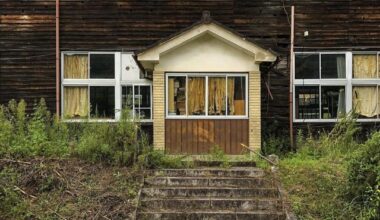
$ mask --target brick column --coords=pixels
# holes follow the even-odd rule
[[[258,71],[251,71],[253,72],[249,72],[249,83],[248,81],[249,87],[248,93],[249,97],[249,101],[248,105],[249,113],[249,133],[248,131],[249,137],[249,147],[254,148],[252,149],[260,150],[261,146],[261,93],[260,72]]]
[[[155,149],[160,150],[164,150],[165,148],[165,76],[163,71],[154,71],[153,74],[153,144]]]

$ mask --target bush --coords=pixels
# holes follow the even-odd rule
[[[363,208],[360,214],[363,219],[380,219],[380,146],[380,132],[375,132],[369,140],[360,146],[359,152],[351,159],[348,170],[348,182],[347,191],[348,199],[352,201],[353,203]]]
[[[129,110],[124,110],[122,113],[121,118],[117,123],[105,122],[92,123],[88,122],[83,124],[83,131],[80,136],[78,141],[78,145],[75,151],[80,158],[94,162],[101,161],[109,164],[126,165],[131,165],[137,162],[138,156],[142,153],[144,148],[148,148],[148,143],[147,138],[141,129],[139,122],[131,120]]]
[[[59,121],[57,117],[51,115],[46,106],[45,100],[41,98],[40,102],[35,104],[33,113],[30,115],[26,115],[26,103],[22,100],[18,103],[14,100],[10,101],[7,107],[5,106],[0,106],[0,154],[6,154],[13,157],[37,156],[48,156],[55,155],[62,156],[68,153],[68,142],[69,138],[67,128],[65,124]]]

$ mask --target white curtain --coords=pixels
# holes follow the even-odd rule
[[[336,62],[337,60],[337,72],[338,78],[346,78],[346,68],[345,56],[338,56]],[[339,91],[338,102],[337,117],[339,117],[345,114],[345,89],[340,89]]]

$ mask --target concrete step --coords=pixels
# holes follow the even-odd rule
[[[200,211],[214,210],[235,211],[243,212],[244,211],[259,211],[263,210],[270,211],[274,211],[281,210],[282,205],[281,200],[277,199],[269,199],[247,198],[184,198],[178,197],[180,198],[174,198],[169,199],[151,198],[142,199],[140,204],[140,208],[144,211],[177,210],[188,210],[190,209]]]
[[[160,187],[146,187],[141,190],[143,198],[152,197],[213,197],[230,197],[235,198],[233,197],[242,198],[252,197],[265,198],[278,198],[278,190],[275,188],[242,188],[220,187]]]
[[[200,219],[215,220],[284,220],[287,218],[283,212],[269,212],[265,211],[243,212],[217,211],[199,211],[187,210],[183,212],[170,211],[154,212],[139,212],[137,215],[137,219],[142,220],[153,220],[157,219],[164,220],[162,219],[169,220],[196,220]]]
[[[173,169],[153,170],[148,172],[148,175],[158,176],[179,177],[211,177],[209,176],[218,177],[262,177],[266,174],[262,169],[249,167],[250,168],[244,167],[234,167],[229,169],[219,168],[213,168],[191,169]]]
[[[193,161],[194,166],[199,167],[219,167],[223,166],[224,162],[225,161],[215,160],[199,160],[197,159]],[[239,161],[229,160],[227,164],[232,167],[256,167],[256,162],[252,161]]]
[[[202,186],[217,187],[215,186],[222,187],[262,187],[266,186],[269,187],[274,185],[273,181],[272,181],[267,178],[263,178],[259,177],[257,178],[235,177],[176,177],[163,177],[157,176],[159,177],[153,177],[145,179],[145,184],[149,186],[174,186],[172,187],[181,186]]]

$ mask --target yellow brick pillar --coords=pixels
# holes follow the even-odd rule
[[[165,76],[163,71],[154,71],[153,74],[153,144],[155,149],[160,150],[164,150],[165,148]]]
[[[251,71],[253,72],[249,72],[249,91],[248,89],[249,95],[249,101],[248,105],[249,113],[249,133],[248,131],[249,137],[249,147],[254,148],[252,149],[260,150],[261,146],[261,91],[260,72],[258,71]]]

